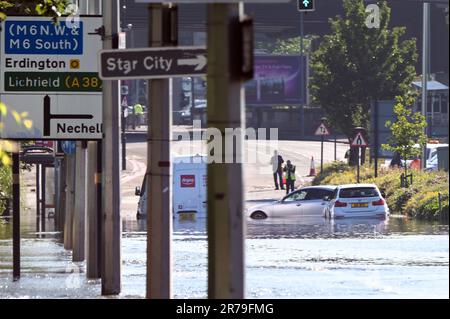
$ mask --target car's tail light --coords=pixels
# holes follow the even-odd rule
[[[335,202],[335,207],[346,207],[347,205],[348,204],[344,202],[340,202],[339,200]]]
[[[380,199],[377,201],[372,202],[372,205],[375,206],[381,206],[385,204],[385,201],[382,199]]]

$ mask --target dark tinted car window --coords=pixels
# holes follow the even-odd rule
[[[308,200],[320,200],[324,199],[325,196],[331,196],[333,192],[329,190],[321,189],[310,189],[309,188],[308,193],[305,199]]]
[[[340,198],[352,198],[371,197],[378,197],[379,195],[376,189],[375,188],[365,187],[360,187],[356,188],[351,188],[341,189],[339,195]]]

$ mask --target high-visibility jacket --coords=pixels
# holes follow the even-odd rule
[[[134,107],[134,112],[136,115],[140,115],[143,114],[143,109],[142,105],[138,103],[139,104],[135,104]]]
[[[291,165],[290,168],[287,164],[284,168],[285,175],[287,180],[295,181],[296,179],[295,172],[296,168],[295,165]]]

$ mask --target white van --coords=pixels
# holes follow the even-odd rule
[[[172,158],[172,170],[173,182],[172,203],[174,216],[186,213],[193,214],[197,217],[203,218],[206,217],[207,175],[206,156],[198,155],[193,156],[181,156]],[[137,187],[135,193],[139,198],[137,213],[137,218],[145,217],[147,208],[146,176],[144,179],[141,188]]]

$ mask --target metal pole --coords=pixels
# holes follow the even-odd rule
[[[21,273],[20,266],[20,162],[18,150],[12,153],[12,171],[13,183],[12,187],[13,193],[13,281],[17,281],[20,277]]]
[[[305,135],[305,131],[304,106],[303,104],[305,92],[304,91],[304,81],[303,72],[305,72],[305,66],[303,62],[304,56],[304,12],[300,12],[300,82],[299,80],[300,86],[300,112],[301,132],[301,136],[303,139]]]
[[[66,191],[66,206],[65,215],[64,238],[64,248],[68,250],[72,249],[73,245],[73,231],[72,227],[73,223],[74,203],[75,205],[74,197],[75,189],[74,185],[75,181],[75,155],[66,155],[67,162]]]
[[[66,205],[66,186],[67,180],[66,182],[67,170],[67,160],[68,159],[64,158],[61,160],[60,179],[60,194],[59,192],[60,200],[60,208],[59,219],[59,223],[58,227],[59,231],[64,232],[65,219]],[[62,240],[65,237],[61,236]]]
[[[423,22],[422,60],[422,104],[421,106],[422,114],[427,120],[427,85],[429,69],[428,70],[429,62],[429,49],[428,51],[429,43],[429,32],[430,4],[424,1],[423,6]],[[426,167],[426,145],[425,145],[422,152],[422,158],[421,165],[424,170]],[[426,135],[427,133],[427,128],[423,128]]]
[[[103,200],[102,204],[103,214],[102,219],[103,223],[102,276],[102,295],[112,295],[119,294],[121,290],[121,229],[120,206],[120,149],[119,145],[120,135],[120,82],[114,81],[103,81],[103,132],[104,136],[103,141],[103,173],[102,177],[103,181]],[[119,21],[120,10],[118,0],[111,1],[103,1],[102,5],[103,9],[103,23],[106,37],[103,43],[103,49],[118,49],[118,34],[120,30]]]
[[[96,193],[97,195],[97,240],[98,244],[97,257],[99,277],[103,276],[102,275],[102,267],[103,249],[104,245],[103,240],[103,225],[102,220],[103,216],[102,199],[102,194],[103,190],[102,185],[102,172],[103,168],[102,149],[103,151],[102,145],[102,141],[97,141],[97,150],[96,152],[97,156],[96,167],[95,182],[97,189]]]
[[[87,242],[86,249],[86,272],[87,278],[93,279],[100,278],[100,271],[98,255],[100,243],[98,239],[98,225],[99,221],[98,214],[98,200],[97,196],[98,182],[96,174],[97,172],[97,142],[88,142],[87,157],[86,188],[87,189],[86,196],[86,207],[87,205],[86,214],[87,214],[86,225]]]
[[[54,190],[55,194],[54,199],[55,210],[54,215],[54,227],[55,231],[59,231],[58,227],[60,218],[59,219],[60,207],[60,198],[59,194],[60,184],[60,162],[55,156],[54,163],[54,184],[55,188]]]
[[[245,221],[243,214],[244,191],[242,165],[242,143],[238,143],[228,154],[222,153],[222,163],[208,163],[208,220],[208,297],[216,299],[241,299],[245,297],[245,263],[244,259]],[[207,108],[208,128],[214,128],[219,130],[224,138],[226,135],[225,128],[236,129],[242,129],[244,122],[244,90],[241,81],[232,79],[229,71],[232,58],[236,53],[232,39],[235,31],[229,27],[240,20],[243,14],[243,2],[239,4],[208,4],[207,41],[208,68],[207,73],[208,84],[207,91]],[[232,159],[233,163],[226,163],[226,159]],[[238,136],[237,139],[243,140],[243,136]],[[222,151],[226,150],[223,145]]]
[[[379,126],[378,120],[379,112],[378,107],[379,109],[379,103],[377,99],[376,99],[374,103],[375,103],[374,108],[374,176],[378,178],[378,168],[379,138],[379,131],[378,124]]]
[[[121,106],[121,148],[122,154],[121,156],[122,170],[126,170],[126,134],[125,127],[126,123],[124,106]]]
[[[172,234],[172,209],[171,196],[172,182],[170,156],[170,145],[172,118],[172,100],[170,96],[172,88],[172,79],[157,79],[149,81],[149,105],[151,105],[148,130],[147,184],[146,190],[148,199],[147,212],[147,298],[172,298],[172,250],[171,246]],[[169,9],[166,5],[156,4],[149,6],[150,18],[152,22],[149,26],[150,41],[150,47],[158,47],[168,45],[163,38],[164,29],[170,28],[170,19],[166,13]]]
[[[357,156],[358,154],[357,163],[357,182],[359,185],[360,181],[360,159],[361,155],[360,152],[361,152],[361,148],[359,146],[357,149]]]
[[[195,78],[193,77],[191,77],[191,121],[195,120],[194,119],[195,114],[196,110],[195,105]]]
[[[45,232],[46,230],[46,181],[46,166],[42,164],[41,169],[41,195],[42,193],[41,202],[41,232]]]
[[[99,149],[100,142],[88,142],[87,149],[87,155],[86,187],[86,215],[87,213],[86,226],[87,241],[86,250],[86,277],[92,279],[100,278],[101,274],[100,270],[101,238],[101,229],[99,226],[101,223],[101,211],[99,212],[101,197],[99,197],[99,189],[101,186],[99,179],[98,171],[99,161],[101,161],[101,148]],[[100,1],[98,0],[90,0],[88,14],[99,14],[101,10]]]
[[[76,160],[76,164],[75,172],[76,170],[75,189],[75,206],[73,218],[73,253],[72,257],[74,262],[85,260],[85,233],[86,211],[86,150],[84,146],[84,142],[77,142],[75,158]]]
[[[337,137],[335,133],[334,136],[334,161],[337,161]]]
[[[40,190],[41,192],[40,185],[40,164],[35,164],[36,166],[36,232],[39,232],[40,226]]]
[[[323,156],[324,140],[324,135],[321,135],[321,168],[320,172],[323,172]]]

